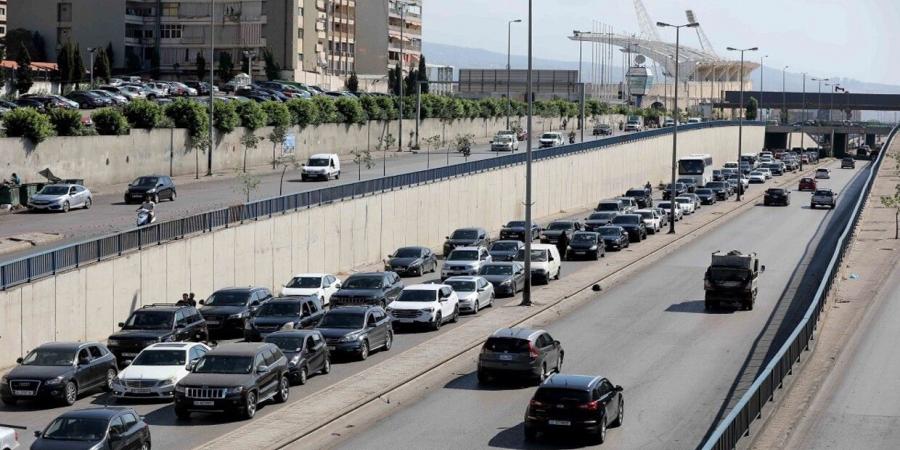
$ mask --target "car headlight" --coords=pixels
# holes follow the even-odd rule
[[[226,395],[233,394],[239,394],[243,392],[244,388],[243,386],[235,386],[237,387],[232,387],[227,389],[226,391]]]
[[[351,342],[359,339],[360,335],[356,334],[357,333],[354,333],[343,336],[339,341],[342,342]]]
[[[501,281],[501,286],[507,286],[511,285],[512,281],[512,280],[509,279],[502,282]]]
[[[593,245],[588,249],[591,250],[597,250],[598,246],[597,245]]]
[[[295,326],[294,322],[287,322],[279,329],[284,330],[292,330],[296,327]]]
[[[64,376],[57,376],[57,377],[50,379],[45,382],[46,385],[56,385],[60,384],[65,380]]]
[[[248,312],[245,311],[238,313],[228,316],[229,319],[240,319],[246,317],[247,313]]]
[[[427,308],[423,308],[418,311],[426,313],[430,313],[434,312],[434,308],[433,307],[429,307]]]
[[[176,383],[176,379],[174,376],[167,379],[159,381],[157,384],[159,386],[167,386],[172,385]]]
[[[186,392],[186,388],[184,386],[180,385],[176,385],[175,387],[175,391],[180,393],[184,393]]]
[[[298,363],[300,359],[300,355],[295,355],[290,361],[290,365],[292,366],[296,366]]]
[[[5,375],[0,378],[0,384],[7,385],[9,382],[9,380],[7,376]]]
[[[148,194],[154,194],[156,191],[155,187],[154,189],[150,189],[145,192]]]
[[[107,344],[107,346],[116,346],[120,345],[120,342],[118,340],[114,339],[108,339]]]
[[[572,250],[572,248],[569,244],[567,247],[567,250]]]

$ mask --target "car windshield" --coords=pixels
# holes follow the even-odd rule
[[[541,139],[554,139],[558,136],[557,135],[550,133],[545,133],[541,135]]]
[[[575,234],[572,239],[572,242],[589,242],[591,243],[596,242],[596,236],[592,234],[584,233],[578,233],[580,234]]]
[[[828,170],[826,169],[817,169],[817,173],[828,173]]]
[[[494,352],[519,353],[529,352],[529,341],[525,339],[505,338],[491,337],[485,342],[484,347],[486,350]]]
[[[434,302],[437,298],[437,290],[427,290],[413,289],[415,290],[405,289],[395,301],[402,302]]]
[[[325,167],[329,166],[330,162],[330,160],[325,158],[311,158],[308,163],[309,166],[316,167]]]
[[[271,335],[266,337],[265,342],[274,344],[283,351],[290,352],[297,352],[302,349],[303,339],[299,337],[294,337]]]
[[[588,218],[588,220],[610,220],[616,216],[617,214],[609,212],[601,212],[599,213],[595,213],[591,214]]]
[[[198,362],[193,373],[242,374],[250,374],[253,360],[252,356],[224,355],[211,355],[207,354]]]
[[[734,268],[720,267],[710,267],[709,274],[710,279],[714,281],[744,281],[749,277],[749,273],[747,270]]]
[[[39,366],[70,366],[74,364],[74,351],[65,349],[44,349],[38,348],[29,353],[23,360],[22,365]]]
[[[508,135],[499,135],[494,138],[495,143],[508,143],[513,141],[513,137]]]
[[[677,197],[675,200],[676,202],[684,204],[692,203],[692,200],[688,198],[681,197]]]
[[[98,441],[105,437],[108,424],[107,420],[94,418],[60,417],[51,422],[42,435],[42,439],[59,440],[86,441]]]
[[[698,195],[710,195],[714,192],[710,189],[704,188],[694,191]]]
[[[598,204],[597,209],[599,211],[619,211],[619,205],[618,203],[608,202],[603,202]]]
[[[52,186],[44,186],[38,194],[43,195],[63,195],[68,193],[69,189],[67,186],[56,186],[50,185]]]
[[[784,189],[778,188],[772,188],[767,190],[767,192],[771,194],[782,194],[785,192]]]
[[[602,236],[609,237],[615,237],[620,235],[621,233],[620,228],[616,227],[602,227],[598,229],[598,231]]]
[[[518,242],[495,242],[491,247],[490,251],[510,251],[518,249]]]
[[[454,291],[459,292],[474,292],[476,289],[476,284],[474,281],[454,280],[449,280],[443,283],[452,287]]]
[[[357,313],[351,313],[329,312],[323,318],[318,327],[323,328],[357,329],[363,328],[365,315]]]
[[[395,253],[394,258],[417,258],[421,256],[421,250],[417,248],[401,248]]]
[[[462,239],[473,240],[477,238],[478,234],[477,230],[457,230],[451,235],[451,239],[455,239],[462,240]]]
[[[525,221],[511,221],[507,223],[506,227],[509,228],[524,228],[525,226]]]
[[[285,287],[290,288],[297,288],[304,289],[317,288],[321,287],[321,277],[294,277],[291,281],[286,284]]]
[[[285,302],[281,301],[279,302],[270,302],[261,306],[257,314],[259,316],[266,316],[270,317],[275,316],[293,316],[298,315],[301,310],[301,302]]]
[[[245,291],[223,291],[214,293],[206,300],[205,305],[208,306],[244,306],[247,302],[249,293]]]
[[[640,189],[631,189],[633,190],[628,190],[625,195],[629,197],[642,197],[647,195],[647,191]]]
[[[156,177],[139,177],[132,182],[132,185],[137,186],[151,186],[155,187],[159,179]]]
[[[383,280],[381,276],[350,276],[343,285],[344,288],[351,289],[381,289]]]
[[[618,216],[612,220],[612,223],[617,224],[638,224],[642,220],[640,216],[632,215],[621,215],[623,216]]]
[[[721,188],[725,186],[724,182],[720,182],[718,181],[716,182],[711,182],[707,183],[707,187],[710,188]]]
[[[473,261],[478,260],[478,250],[453,250],[450,254],[446,259],[449,261]]]
[[[186,364],[186,352],[183,350],[145,350],[140,353],[131,365],[134,366],[182,366]]]
[[[665,202],[659,202],[657,205],[658,208],[665,209],[670,209],[671,207],[671,203],[667,201]]]
[[[543,249],[531,249],[531,261],[542,262],[548,261],[548,251]],[[521,249],[517,254],[515,259],[518,261],[524,261],[525,250]]]
[[[123,329],[158,329],[167,330],[172,328],[172,321],[174,313],[169,311],[136,311],[130,316]]]
[[[481,268],[480,274],[485,275],[512,275],[513,271],[513,267],[510,265],[486,265]]]
[[[554,222],[549,225],[547,229],[552,230],[564,230],[573,229],[575,225],[571,222]]]
[[[640,214],[641,218],[644,219],[653,219],[653,213],[650,211],[640,211],[636,213],[639,214]]]

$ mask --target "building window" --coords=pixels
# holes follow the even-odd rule
[[[58,22],[71,22],[72,18],[71,14],[72,12],[72,4],[67,2],[63,3],[58,3]]]
[[[71,35],[71,27],[59,27],[57,30],[57,43],[61,45],[69,40]]]
[[[303,39],[304,35],[304,31],[301,27],[299,30],[298,28],[298,37],[299,39]]]
[[[179,5],[176,3],[162,3],[162,16],[179,16]]]
[[[163,24],[160,28],[160,37],[163,39],[181,39],[182,35],[182,30],[183,26],[179,24]]]
[[[303,13],[303,7],[298,7],[298,16],[302,18],[304,14]]]

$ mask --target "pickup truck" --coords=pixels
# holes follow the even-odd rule
[[[831,209],[835,209],[836,201],[837,193],[836,193],[829,189],[817,189],[813,194],[811,198],[810,207],[812,210],[819,206],[823,206],[828,207]]]

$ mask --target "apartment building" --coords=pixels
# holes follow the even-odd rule
[[[356,47],[356,71],[361,74],[386,76],[388,68],[395,67],[400,60],[401,50],[403,55],[403,66],[404,72],[416,67],[421,56],[422,46],[422,0],[370,0],[357,5],[358,17],[366,19],[358,21],[356,36],[358,43]]]

